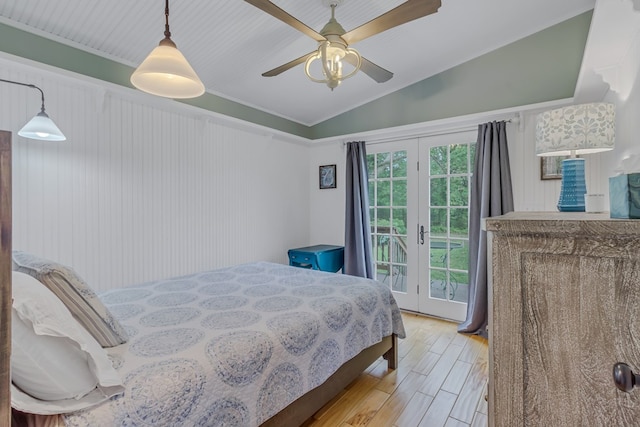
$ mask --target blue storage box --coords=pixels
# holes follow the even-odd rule
[[[633,173],[629,174],[624,174],[609,178],[610,206],[610,214],[611,218],[629,218],[636,219],[640,218],[640,173]]]
[[[344,259],[344,246],[322,245],[316,245],[307,247],[292,249],[288,250],[289,264],[292,266],[330,272],[336,272],[343,267]]]

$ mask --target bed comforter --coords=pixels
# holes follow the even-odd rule
[[[67,415],[64,420],[68,426],[258,426],[302,395],[322,383],[344,363],[361,351],[393,333],[402,338],[405,334],[399,310],[389,289],[378,282],[346,275],[308,270],[264,262],[258,262],[114,290],[101,295],[102,300],[125,327],[130,337],[130,342],[107,350],[124,381],[125,393],[97,407]]]

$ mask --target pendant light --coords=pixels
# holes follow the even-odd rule
[[[32,84],[23,83],[4,79],[0,79],[0,81],[32,88],[39,90],[41,94],[41,111],[22,127],[22,128],[17,134],[25,138],[49,141],[62,141],[67,140],[65,136],[60,130],[49,116],[45,113],[44,95],[43,91],[38,87]]]
[[[193,98],[202,95],[205,89],[203,84],[193,69],[171,39],[171,34],[169,30],[169,1],[166,0],[165,11],[165,38],[161,40],[159,44],[147,57],[133,73],[130,80],[135,87],[145,92],[168,98]]]

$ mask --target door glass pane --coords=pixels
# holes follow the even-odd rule
[[[447,146],[441,146],[439,147],[434,147],[430,148],[430,175],[442,175],[446,174],[448,169],[447,164]]]
[[[377,159],[377,168],[376,179],[385,178],[390,178],[391,165],[390,161],[391,153],[379,153],[376,155]]]
[[[378,181],[377,185],[376,206],[390,206],[390,199],[391,181],[387,180],[383,181]]]
[[[468,265],[469,261],[468,250],[469,228],[468,224],[469,186],[471,175],[471,157],[475,149],[475,144],[454,144],[446,146],[430,148],[430,176],[429,261],[430,284],[429,295],[433,298],[466,303],[468,296]]]
[[[448,243],[445,239],[439,238],[430,239],[429,243],[430,247],[430,266],[438,268],[447,268],[449,264],[448,263]]]
[[[376,163],[375,158],[376,158],[375,154],[371,155],[367,155],[366,162],[367,160],[367,169],[368,175],[370,179],[375,179],[376,170],[376,166],[375,168]]]
[[[469,281],[468,272],[468,241],[451,239],[449,256],[450,280],[450,299],[454,301],[466,303],[468,296],[468,285]]]
[[[457,174],[466,173],[468,170],[468,144],[455,144],[450,146],[450,174]]]
[[[406,276],[407,276],[407,265],[395,265],[393,271],[393,280],[391,286],[393,291],[400,292],[406,292],[407,290]]]
[[[441,236],[446,237],[448,229],[447,224],[447,208],[430,208],[430,232],[431,236]]]
[[[447,178],[430,178],[430,206],[447,206]]]
[[[401,235],[406,236],[407,232],[407,208],[398,208],[392,210],[393,217],[393,221],[394,233]]]
[[[369,189],[371,194],[374,189],[376,194],[369,196],[372,231],[373,254],[375,259],[376,269],[376,279],[388,285],[394,292],[407,292],[406,275],[407,271],[407,151],[396,152],[377,153],[367,155],[367,164],[371,167],[375,167],[375,174],[369,174]]]
[[[431,278],[430,283],[429,294],[430,298],[443,299],[447,299],[445,295],[446,295],[448,279],[447,278],[447,270],[430,269],[430,276]]]
[[[468,208],[450,208],[451,215],[450,222],[450,236],[468,238]]]
[[[378,255],[377,259],[381,262],[385,262],[385,263],[390,261],[390,250],[389,252],[390,244],[390,239],[388,233],[383,235],[378,235],[376,236]]]
[[[383,227],[389,227],[390,223],[390,212],[391,212],[389,208],[377,208],[377,224],[378,228]]]
[[[400,180],[395,180],[392,182],[393,206],[407,206],[407,193],[406,195],[407,187],[407,183],[405,179]]]
[[[401,151],[397,152],[394,152],[393,157],[393,178],[407,177],[407,155],[405,151]]]
[[[469,186],[469,180],[467,176],[460,177],[450,177],[450,206],[468,206]]]

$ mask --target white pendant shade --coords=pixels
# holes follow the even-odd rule
[[[67,139],[60,130],[44,111],[41,111],[26,124],[23,127],[17,134],[26,138],[50,141],[63,141]]]
[[[165,44],[161,44],[153,50],[131,76],[131,82],[137,89],[156,95],[169,98],[192,98],[202,95],[205,91],[204,85],[186,59],[176,47]]]

